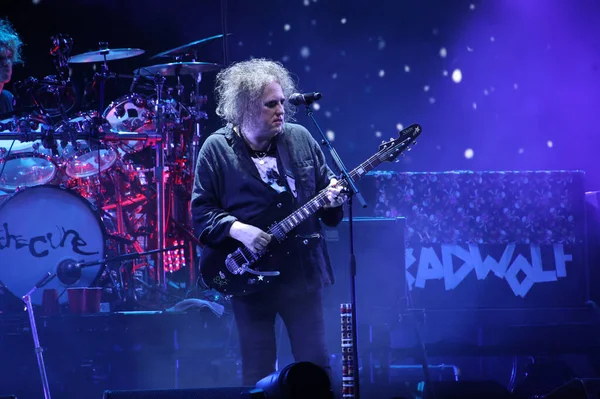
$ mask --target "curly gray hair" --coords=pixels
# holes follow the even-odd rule
[[[215,91],[217,102],[216,112],[225,122],[235,125],[242,125],[254,117],[265,86],[272,82],[279,83],[286,99],[293,93],[297,91],[296,85],[289,72],[281,63],[262,58],[235,63],[218,73],[216,77]],[[297,108],[286,101],[284,105],[286,121],[292,121]]]
[[[21,48],[23,44],[18,34],[15,30],[12,25],[9,21],[4,19],[0,19],[0,48],[4,48],[8,49],[11,53],[11,60],[13,64],[22,63]]]

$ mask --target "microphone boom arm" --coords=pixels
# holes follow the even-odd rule
[[[354,181],[350,176],[347,170],[337,152],[320,127],[314,117],[313,112],[307,103],[306,108],[307,114],[314,124],[321,135],[323,139],[323,145],[327,146],[332,157],[338,169],[348,185],[352,195],[356,196],[362,207],[366,209],[367,204],[359,190]]]

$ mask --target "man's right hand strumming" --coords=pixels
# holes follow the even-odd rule
[[[229,235],[233,238],[239,241],[252,251],[256,253],[259,253],[265,250],[273,236],[254,226],[235,221],[232,225],[230,229]]]

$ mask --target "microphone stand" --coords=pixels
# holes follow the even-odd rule
[[[42,383],[43,391],[45,399],[51,399],[50,389],[43,357],[43,349],[40,344],[33,308],[33,305],[31,301],[31,296],[37,289],[41,288],[53,279],[57,275],[55,274],[48,273],[28,292],[22,298],[25,303],[29,318],[37,361]]]
[[[36,357],[43,387],[44,399],[51,399],[50,388],[48,381],[43,355],[43,349],[40,344],[31,297],[34,292],[46,285],[54,278],[58,276],[58,271],[54,273],[48,272],[37,282],[33,288],[22,297],[27,309],[34,344]],[[160,249],[148,251],[144,253],[136,253],[123,255],[112,258],[95,261],[77,263],[72,261],[75,266],[80,268],[109,263],[115,261],[129,260],[134,258],[167,250],[184,248],[184,246],[175,246],[170,248]]]
[[[357,198],[363,208],[368,207],[362,195],[358,189],[354,181],[350,176],[339,155],[318,124],[310,107],[311,101],[305,98],[306,104],[306,110],[307,114],[312,121],[323,138],[322,145],[327,146],[336,165],[348,187],[346,188],[349,192],[348,205],[350,252],[350,285],[351,305],[352,345],[352,367],[356,375],[354,379],[354,398],[360,399],[360,378],[358,357],[356,303],[356,260],[354,252],[353,219],[352,211],[353,195]]]

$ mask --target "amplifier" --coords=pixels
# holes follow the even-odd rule
[[[357,319],[361,324],[382,324],[395,321],[405,299],[405,274],[404,260],[405,256],[403,242],[405,223],[404,218],[376,218],[361,217],[353,219],[353,240],[356,263],[356,285]],[[339,307],[341,303],[350,303],[350,225],[348,219],[344,219],[336,228],[325,227],[324,232],[327,247],[336,279],[335,284],[324,291],[324,306],[335,315],[335,320],[339,319]]]

